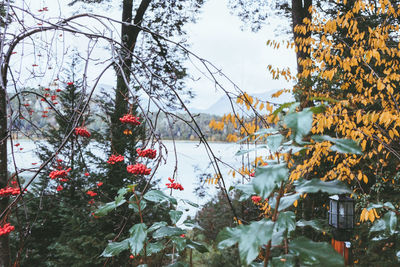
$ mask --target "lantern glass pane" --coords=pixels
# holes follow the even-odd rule
[[[338,218],[339,220],[338,224],[338,228],[341,229],[345,228],[345,221],[346,223],[345,216],[345,204],[342,202],[337,203],[339,204],[339,213]]]
[[[330,203],[330,225],[331,225],[337,228],[337,223],[338,225],[337,218],[338,216],[337,211],[337,201],[335,200],[331,200]]]

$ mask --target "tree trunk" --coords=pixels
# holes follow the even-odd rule
[[[311,37],[311,32],[309,31],[304,34],[295,31],[295,27],[299,25],[303,25],[303,21],[305,18],[312,19],[309,9],[312,5],[312,0],[292,0],[292,30],[297,50],[296,53],[297,67],[297,71],[300,75],[303,71],[303,67],[300,63],[301,60],[310,57],[310,53],[309,46],[306,46],[306,50],[298,49],[297,42],[301,39],[305,39]],[[299,79],[299,84],[295,88],[294,92],[297,101],[300,102],[302,107],[306,107],[309,105],[306,92],[310,88],[309,81]]]
[[[5,88],[0,88],[0,188],[4,188],[7,184],[8,180],[7,155],[7,142],[8,138],[7,123],[7,107],[6,92]],[[5,266],[6,267],[10,265],[10,256],[9,239],[9,235],[2,235],[0,238],[0,265],[1,267]],[[9,201],[7,197],[0,199],[0,212],[4,211],[7,208]],[[4,225],[0,222],[0,226]]]
[[[124,127],[123,126],[118,119],[129,112],[128,101],[130,75],[132,63],[132,57],[131,53],[133,52],[140,29],[138,27],[122,24],[121,29],[122,43],[124,47],[121,50],[121,56],[122,58],[119,63],[122,68],[122,70],[118,67],[116,71],[117,79],[117,84],[115,93],[115,109],[111,119],[112,127],[111,131],[112,137],[112,141],[111,143],[113,152],[119,154],[124,154],[126,145],[122,140],[127,137],[123,134]],[[123,0],[122,22],[132,23],[133,4],[133,0]],[[133,23],[136,25],[140,25],[146,11],[151,1],[152,0],[142,0],[142,1],[136,13]]]

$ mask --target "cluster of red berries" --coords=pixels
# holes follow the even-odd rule
[[[179,190],[181,191],[184,190],[184,189],[181,184],[177,183],[175,183],[175,180],[171,178],[169,178],[167,179],[171,182],[166,184],[167,188],[169,188]]]
[[[120,162],[124,161],[124,156],[120,155],[114,155],[114,154],[110,156],[107,162],[107,163],[111,164],[115,164],[116,162]]]
[[[251,199],[254,203],[259,203],[260,202],[262,198],[259,196],[252,196]]]
[[[136,163],[138,164],[132,165],[128,165],[127,167],[127,171],[130,173],[138,175],[149,175],[151,173],[151,169],[146,167],[144,164]]]
[[[67,176],[69,171],[72,169],[70,168],[66,170],[58,170],[52,171],[49,175],[50,178],[53,179],[59,178],[63,178]]]
[[[58,192],[63,190],[64,188],[60,185],[58,185],[56,189],[57,192],[58,190]]]
[[[85,193],[92,197],[96,196],[98,194],[90,190],[86,192],[88,193]]]
[[[20,189],[18,188],[10,187],[7,187],[0,189],[0,197],[4,197],[12,195],[19,195],[20,193]]]
[[[4,224],[2,228],[0,225],[0,236],[10,233],[10,232],[15,230],[15,227],[13,226],[9,223],[5,224]]]
[[[75,127],[75,135],[77,135],[85,137],[90,137],[91,135],[89,131],[85,128],[81,127],[77,127],[76,129]]]
[[[150,159],[154,159],[156,156],[156,150],[150,149],[141,150],[140,148],[137,148],[136,151],[137,152],[139,157],[146,157]]]
[[[131,114],[127,114],[125,115],[121,118],[119,120],[123,123],[125,123],[135,125],[139,125],[141,124],[139,120],[139,117],[136,117]]]

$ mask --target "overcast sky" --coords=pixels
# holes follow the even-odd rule
[[[282,88],[290,88],[289,84],[281,80],[277,81],[272,79],[267,70],[269,64],[278,67],[289,67],[295,72],[295,55],[293,51],[285,49],[275,50],[266,46],[266,41],[275,37],[273,26],[266,27],[256,34],[249,31],[241,31],[242,21],[231,13],[227,6],[227,0],[207,0],[196,23],[187,25],[187,39],[191,46],[190,50],[213,63],[225,74],[243,90],[249,93],[261,93]],[[189,74],[196,78],[196,82],[189,82],[188,86],[194,90],[196,97],[190,106],[198,108],[207,108],[219,99],[224,93],[215,90],[214,85],[201,76],[197,70],[188,62]],[[85,12],[99,12],[99,10],[84,10],[77,5],[69,8],[66,4],[72,0],[27,0],[26,5],[31,7],[34,12],[43,7],[49,7],[49,12],[45,12],[42,16],[53,17],[61,16],[66,17],[74,13]],[[102,6],[100,12],[119,20],[121,15],[120,7],[116,8],[115,4],[121,1],[107,1]],[[113,86],[115,82],[115,74],[110,70],[100,83]],[[75,39],[63,39],[59,37],[61,44],[74,45],[80,42]],[[25,65],[30,66],[38,60],[25,56],[19,60],[32,61]],[[284,40],[289,37],[280,34],[280,39]],[[87,44],[80,44],[86,49]]]

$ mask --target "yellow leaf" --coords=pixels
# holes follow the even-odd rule
[[[298,203],[297,199],[293,204],[294,207],[297,207]]]
[[[363,180],[366,185],[368,182],[368,178],[364,173],[363,178]]]

